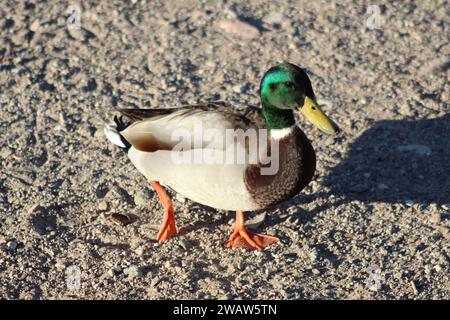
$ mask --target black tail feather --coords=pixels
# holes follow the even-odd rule
[[[116,128],[124,145],[125,145],[125,149],[123,149],[126,153],[130,149],[131,145],[122,135],[120,135],[120,132],[126,129],[129,125],[130,124],[126,124],[123,120],[123,116],[118,117],[115,115],[113,119],[116,125]]]

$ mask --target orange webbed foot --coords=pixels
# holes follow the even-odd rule
[[[225,248],[239,248],[258,249],[260,250],[270,245],[279,241],[279,239],[275,237],[269,235],[265,235],[251,232],[245,229],[240,230],[235,230],[225,244]]]
[[[242,211],[236,211],[236,222],[234,230],[232,234],[225,244],[225,248],[246,248],[256,250],[260,250],[270,245],[279,241],[277,237],[255,233],[251,232],[245,227],[243,213]]]

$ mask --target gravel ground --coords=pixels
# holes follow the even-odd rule
[[[375,8],[356,1],[201,1],[83,1],[82,6],[66,1],[1,1],[0,6],[0,126],[0,298],[29,299],[93,298],[98,299],[260,299],[450,299],[450,170],[449,9],[447,1],[389,1]],[[318,156],[317,178],[299,196],[271,211],[252,213],[260,231],[279,235],[281,242],[262,251],[224,250],[223,243],[230,234],[234,213],[212,210],[175,195],[174,206],[182,236],[158,244],[154,239],[163,213],[156,196],[122,151],[107,142],[101,129],[116,107],[164,107],[215,99],[245,100],[258,105],[258,85],[265,70],[284,59],[307,69],[322,107],[346,132],[339,138],[326,137],[302,120],[303,130],[312,141]],[[124,226],[115,222],[118,214],[129,214],[132,222]]]

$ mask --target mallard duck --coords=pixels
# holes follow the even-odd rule
[[[319,109],[308,75],[298,66],[288,63],[282,63],[271,68],[263,75],[260,85],[261,108],[224,102],[211,102],[195,105],[164,109],[119,109],[120,117],[114,116],[114,122],[104,127],[105,135],[113,143],[123,148],[134,165],[148,180],[157,193],[164,210],[163,221],[155,239],[162,241],[177,235],[177,231],[172,203],[170,198],[162,186],[168,187],[187,198],[204,205],[218,209],[236,211],[236,220],[233,233],[225,243],[226,248],[240,248],[261,249],[278,241],[277,237],[250,232],[244,224],[244,211],[253,211],[272,207],[298,194],[312,180],[317,161],[313,147],[295,121],[294,112],[302,114],[324,133],[336,135],[340,129]],[[241,152],[242,158],[227,158],[227,153],[233,155]],[[239,139],[237,132],[244,133],[244,139]],[[123,122],[123,116],[129,119],[129,123]],[[253,131],[258,134],[246,134]],[[251,146],[256,143],[257,149]]]

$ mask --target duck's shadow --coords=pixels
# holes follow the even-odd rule
[[[399,203],[404,204],[410,201],[415,204],[428,205],[433,203],[439,205],[450,203],[450,113],[439,118],[419,120],[384,120],[375,122],[350,145],[349,151],[344,160],[332,169],[330,173],[323,179],[322,184],[329,187],[330,191],[315,193],[315,197],[329,198],[332,194],[342,200],[327,204],[307,215],[311,218],[320,211],[356,200],[367,202]],[[305,197],[299,196],[294,201],[297,206],[312,200],[310,196]]]
[[[323,182],[331,188],[330,194],[343,195],[349,202],[354,200],[389,203],[404,203],[409,200],[417,204],[428,205],[432,203],[440,205],[450,202],[450,113],[439,118],[419,120],[385,120],[376,122],[353,143],[345,160],[334,168]]]
[[[229,218],[228,214],[222,215],[217,215],[217,209],[212,208],[198,203],[192,202],[189,205],[189,215],[196,213],[199,215],[198,220],[191,224],[185,225],[179,228],[179,234],[184,235],[205,228],[211,230],[215,230],[219,226],[226,223]]]

